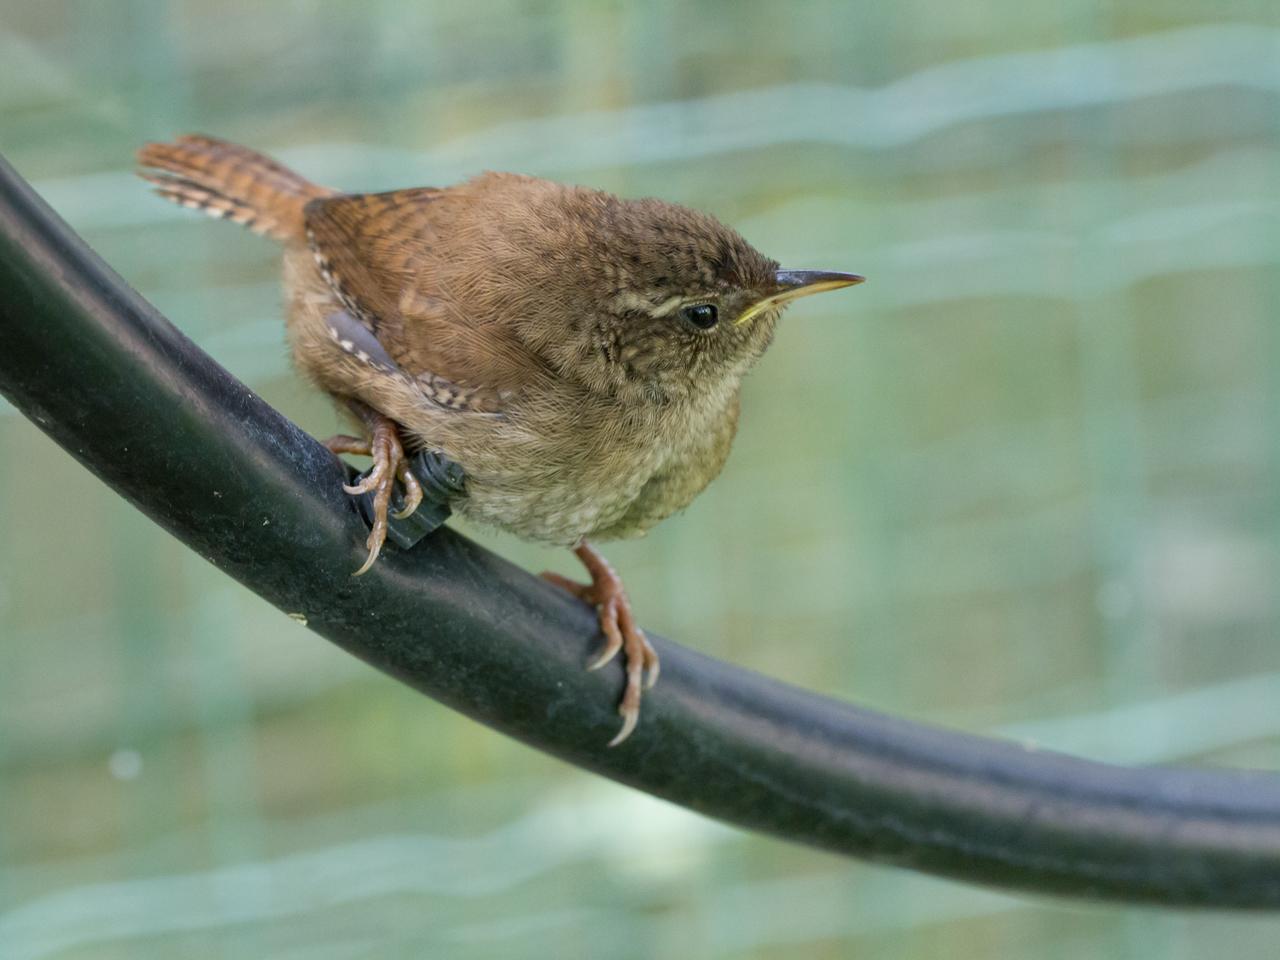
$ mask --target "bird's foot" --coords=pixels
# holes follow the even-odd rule
[[[596,670],[608,664],[621,650],[624,654],[626,669],[626,686],[617,710],[623,718],[622,728],[607,746],[613,747],[627,739],[638,723],[642,691],[651,688],[657,681],[660,666],[658,655],[636,623],[621,579],[604,557],[584,541],[573,550],[586,568],[592,579],[591,584],[583,584],[550,572],[543,572],[542,577],[597,608],[600,626],[606,642],[587,665],[587,670]]]
[[[372,457],[373,466],[361,482],[355,485],[344,485],[344,491],[352,495],[373,494],[373,523],[366,542],[369,557],[354,575],[359,576],[368,571],[378,556],[387,536],[389,507],[396,480],[400,481],[404,490],[404,508],[392,516],[398,519],[409,517],[423,500],[422,487],[410,469],[395,422],[374,412],[361,412],[372,434],[368,440],[339,434],[325,441],[325,446],[335,454],[345,453]]]

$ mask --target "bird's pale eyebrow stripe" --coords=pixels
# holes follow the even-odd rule
[[[647,296],[630,291],[622,291],[615,297],[615,304],[620,309],[647,313],[656,318],[667,316],[688,300],[681,295],[670,296],[659,302],[655,302],[651,296]],[[659,295],[655,290],[654,296]]]

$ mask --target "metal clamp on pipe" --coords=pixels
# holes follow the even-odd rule
[[[422,451],[410,458],[410,469],[421,484],[423,498],[416,510],[406,518],[396,516],[404,507],[404,493],[398,486],[392,497],[391,508],[388,514],[388,539],[404,550],[409,549],[445,523],[451,515],[451,504],[465,496],[465,473],[461,467],[438,452]],[[357,496],[360,512],[367,525],[372,527],[374,521],[373,504],[374,493],[364,493]],[[369,470],[356,475],[351,484],[357,485],[368,476]]]

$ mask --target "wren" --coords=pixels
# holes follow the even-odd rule
[[[637,725],[642,690],[658,679],[659,658],[636,622],[620,578],[588,541],[635,537],[688,504],[720,472],[736,432],[742,378],[770,344],[782,309],[795,298],[860,282],[862,277],[845,273],[785,270],[710,215],[655,199],[623,199],[604,192],[515,174],[486,173],[456,186],[349,195],[318,186],[260,153],[216,138],[193,135],[140,148],[141,173],[165,199],[241,224],[282,243],[288,338],[297,367],[360,423],[363,437],[338,436],[326,441],[330,451],[372,456],[373,469],[349,494],[373,493],[375,517],[358,574],[370,569],[385,541],[389,506],[397,480],[403,487],[406,516],[421,502],[421,491],[406,458],[420,448],[439,452],[466,470],[466,496],[455,508],[467,518],[533,540],[572,547],[591,577],[589,585],[543,574],[596,609],[605,642],[588,667],[599,669],[623,651],[627,680],[618,708],[624,722],[610,746],[623,742]]]

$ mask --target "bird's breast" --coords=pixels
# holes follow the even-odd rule
[[[515,413],[507,421],[492,423],[492,440],[483,451],[472,449],[458,459],[470,476],[468,500],[459,509],[468,518],[500,527],[525,538],[567,545],[588,537],[607,539],[639,536],[665,517],[687,505],[717,473],[728,451],[737,415],[736,394],[709,411],[664,408],[620,411],[583,404],[571,420],[537,425]]]

